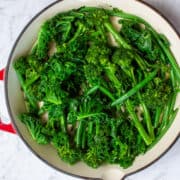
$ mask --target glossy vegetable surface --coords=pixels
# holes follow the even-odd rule
[[[158,33],[143,19],[134,15],[128,14],[117,9],[108,10],[92,7],[80,7],[82,8],[58,14],[44,23],[39,32],[37,41],[29,53],[16,60],[14,64],[14,68],[24,93],[27,107],[27,112],[20,114],[19,118],[27,127],[34,140],[41,144],[51,143],[56,149],[61,159],[70,164],[73,164],[81,160],[95,169],[104,163],[109,163],[118,164],[124,168],[131,166],[135,158],[140,154],[144,153],[158,141],[164,134],[176,116],[177,111],[174,107],[177,94],[179,90],[180,70],[169,48],[170,44],[165,36]],[[114,25],[114,21],[118,21],[121,26],[120,30],[117,30]]]

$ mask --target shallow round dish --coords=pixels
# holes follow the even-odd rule
[[[180,113],[178,113],[174,121],[169,129],[166,133],[157,144],[143,155],[137,157],[132,166],[126,169],[119,168],[119,165],[103,165],[97,169],[93,169],[89,167],[82,162],[80,162],[72,166],[69,165],[60,160],[54,148],[49,145],[39,145],[33,141],[29,133],[26,128],[17,118],[18,114],[25,111],[25,106],[22,92],[21,92],[19,83],[14,70],[12,64],[16,58],[26,53],[32,46],[36,40],[39,29],[42,23],[56,14],[65,11],[83,6],[93,6],[106,8],[110,6],[118,8],[130,13],[134,14],[143,18],[148,22],[159,32],[165,34],[168,38],[171,44],[171,49],[179,65],[180,63],[180,42],[179,37],[177,33],[170,23],[164,18],[155,10],[149,6],[141,2],[133,0],[75,0],[66,0],[62,1],[57,1],[47,7],[37,14],[26,26],[20,34],[14,45],[9,58],[6,70],[5,81],[5,89],[6,101],[8,109],[9,114],[11,118],[13,124],[17,132],[21,138],[25,143],[30,150],[37,156],[46,163],[58,170],[65,173],[75,176],[83,178],[98,179],[109,179],[118,180],[128,175],[136,172],[146,167],[154,162],[158,159],[174,144],[175,140],[179,137],[180,131]],[[177,98],[176,105],[179,106],[180,102],[180,98]]]

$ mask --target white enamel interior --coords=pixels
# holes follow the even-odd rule
[[[141,3],[137,1],[131,0],[65,0],[55,4],[42,13],[36,18],[35,18],[24,32],[17,43],[13,53],[8,71],[8,78],[6,81],[8,89],[7,94],[8,99],[12,116],[19,131],[23,138],[36,154],[58,169],[63,170],[72,174],[88,177],[94,178],[113,179],[113,180],[118,179],[128,173],[136,171],[152,162],[162,154],[173,142],[180,132],[180,113],[179,113],[168,131],[155,147],[148,151],[145,155],[139,156],[131,167],[125,170],[121,169],[118,165],[104,165],[97,169],[93,169],[81,162],[77,164],[72,166],[68,165],[61,161],[57,155],[55,150],[50,146],[45,146],[36,144],[31,138],[30,135],[24,125],[17,119],[17,115],[25,110],[25,107],[22,94],[20,90],[20,86],[15,73],[12,67],[12,64],[15,59],[21,55],[25,54],[31,47],[37,38],[37,34],[41,24],[47,19],[59,12],[65,11],[73,8],[77,8],[86,5],[93,6],[108,7],[108,4],[119,8],[130,13],[135,14],[141,17],[148,21],[157,31],[166,35],[171,43],[171,49],[178,63],[180,63],[180,43],[179,39],[177,35],[169,24],[163,18],[150,8]],[[180,97],[177,100],[177,105],[180,105]]]

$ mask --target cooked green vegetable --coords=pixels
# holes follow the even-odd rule
[[[116,9],[109,10],[92,7],[81,7],[81,8],[58,14],[44,23],[41,27],[38,36],[37,41],[28,54],[16,60],[14,66],[18,78],[24,94],[28,112],[20,114],[19,118],[27,127],[34,140],[41,144],[51,143],[56,149],[61,159],[69,164],[73,164],[81,160],[90,166],[96,168],[105,163],[119,164],[122,168],[128,168],[139,154],[144,153],[155,144],[166,132],[175,118],[178,110],[174,109],[176,97],[179,90],[180,74],[180,69],[173,56],[170,50],[170,44],[164,35],[160,34],[149,24],[141,18]],[[118,31],[112,22],[112,16],[119,17],[118,23],[122,26]]]

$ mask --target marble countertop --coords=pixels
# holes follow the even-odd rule
[[[0,131],[0,180],[45,180],[73,180],[78,179],[58,172],[45,164],[30,152],[18,136],[4,132]],[[31,18],[39,11],[55,0],[0,0],[0,53],[1,57],[0,62],[0,69],[2,69],[6,64],[8,56],[15,40],[22,29]],[[180,176],[180,140],[178,140],[168,153],[167,153],[158,161],[149,167],[142,171],[138,173],[132,175],[126,178],[126,180],[171,180],[178,180]],[[176,27],[180,33],[180,13],[179,9],[180,5],[180,0],[145,0],[154,6],[166,16]],[[5,122],[9,122],[8,115],[5,106],[3,90],[3,82],[0,82],[0,115]]]

